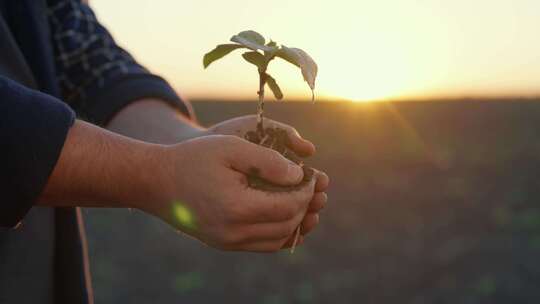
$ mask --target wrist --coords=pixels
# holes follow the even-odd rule
[[[130,168],[125,168],[124,172],[129,171],[133,171],[129,174],[120,174],[124,176],[125,192],[126,196],[119,200],[121,207],[139,209],[146,212],[154,205],[159,202],[163,201],[169,192],[168,182],[170,174],[168,166],[167,155],[168,146],[148,143],[141,143],[140,146],[132,151],[132,158]]]
[[[44,189],[36,203],[40,205],[56,207],[68,207],[72,206],[89,207],[110,207],[114,208],[125,207],[136,208],[144,201],[151,201],[156,191],[151,174],[158,170],[157,166],[163,146],[131,139],[102,129],[78,120],[70,130],[58,161]]]

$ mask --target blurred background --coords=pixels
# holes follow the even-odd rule
[[[119,43],[152,71],[166,78],[182,96],[192,101],[201,122],[206,125],[256,111],[257,72],[236,53],[203,70],[202,55],[242,30],[252,29],[284,45],[305,49],[319,64],[315,104],[309,103],[310,93],[297,68],[276,60],[270,70],[283,89],[286,102],[268,102],[267,116],[296,126],[302,135],[315,143],[319,152],[306,162],[330,174],[329,202],[321,217],[321,223],[294,255],[284,252],[277,254],[243,254],[218,252],[177,233],[158,220],[136,211],[99,209],[85,209],[96,303],[207,303],[211,302],[266,303],[534,303],[540,302],[540,123],[540,40],[536,32],[540,25],[540,4],[536,1],[395,0],[363,1],[211,1],[133,0],[129,2],[93,0],[89,3]]]

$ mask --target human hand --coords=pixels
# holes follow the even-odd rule
[[[247,132],[256,130],[257,122],[257,115],[246,115],[227,120],[214,125],[206,130],[204,134],[209,135],[219,134],[220,135],[235,135],[243,138]],[[271,127],[276,128],[281,128],[287,132],[289,140],[289,148],[298,155],[302,157],[309,157],[315,153],[315,146],[309,141],[301,137],[297,130],[289,125],[272,120],[265,117],[264,122],[265,128]]]
[[[329,184],[329,178],[326,173],[316,170],[314,175],[316,180],[315,193],[309,207],[308,212],[302,222],[301,231],[300,244],[303,240],[303,236],[313,230],[317,225],[319,221],[319,211],[324,208],[327,201],[327,196],[326,191]],[[227,120],[211,127],[204,131],[204,134],[212,134],[233,135],[243,137],[245,133],[256,129],[257,121],[257,115],[248,115]],[[295,128],[286,124],[265,118],[264,122],[266,127],[280,128],[286,131],[289,136],[289,148],[298,155],[303,157],[307,157],[311,156],[315,153],[316,149],[313,143],[301,137],[301,136]],[[294,235],[284,247],[287,248],[291,246],[294,240]]]
[[[304,242],[304,237],[312,231],[319,223],[320,216],[319,215],[320,211],[324,208],[327,202],[328,198],[326,191],[329,185],[329,177],[325,173],[321,171],[315,170],[314,178],[316,182],[314,189],[314,194],[312,200],[310,201],[308,209],[301,223],[300,230],[300,234],[296,244],[294,245],[299,246]],[[283,249],[292,247],[294,243],[295,236],[294,235],[289,238],[289,240],[284,244]]]
[[[264,179],[280,185],[296,185],[302,180],[303,173],[300,167],[286,159],[277,152],[251,143],[233,136],[205,136],[163,148],[161,155],[157,160],[153,189],[158,189],[155,203],[136,206],[147,212],[158,216],[173,226],[217,249],[267,252],[286,247],[296,228],[304,220],[308,220],[307,227],[313,226],[315,218],[310,217],[304,218],[306,212],[312,212],[311,202],[315,200],[319,209],[322,199],[318,196],[314,198],[315,187],[321,188],[320,179],[313,179],[302,188],[291,192],[269,193],[248,187],[247,175],[252,168],[257,168]]]

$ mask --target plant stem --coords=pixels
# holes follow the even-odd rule
[[[257,115],[258,113],[257,131],[262,135],[264,134],[264,127],[263,123],[264,115],[264,87],[266,83],[266,72],[265,70],[263,71],[259,71],[260,80],[259,83],[259,90],[257,93],[259,98],[258,103],[258,110]]]

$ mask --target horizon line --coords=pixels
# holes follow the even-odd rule
[[[323,102],[337,102],[356,103],[360,104],[365,103],[392,102],[448,102],[471,101],[531,101],[540,100],[540,95],[529,96],[521,95],[505,95],[495,96],[480,95],[476,96],[469,96],[453,97],[449,96],[433,97],[401,98],[378,99],[370,100],[352,100],[344,98],[326,98],[316,99],[314,103]],[[196,97],[187,99],[190,101],[195,102],[237,102],[241,103],[246,102],[252,102],[254,103],[259,102],[255,99],[243,98],[223,98],[201,97]],[[267,100],[266,103],[311,103],[311,100],[299,98],[292,98],[294,99],[280,100]]]

